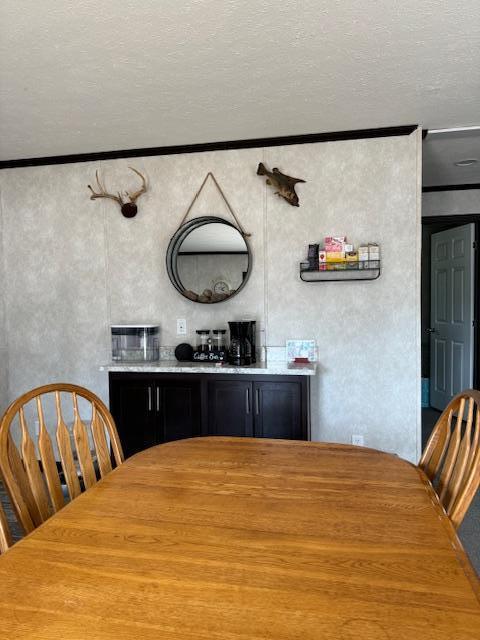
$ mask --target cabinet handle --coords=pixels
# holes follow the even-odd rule
[[[250,414],[250,391],[248,387],[246,390],[245,401],[246,399],[246,413],[247,415]]]
[[[260,411],[260,392],[258,388],[257,387],[256,392],[255,398],[256,404],[255,411],[256,415],[259,415]]]
[[[156,388],[156,409],[158,413],[160,410],[160,388],[158,385]]]
[[[152,391],[150,386],[148,386],[148,411],[151,412],[152,410]]]

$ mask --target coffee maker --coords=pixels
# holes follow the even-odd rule
[[[256,326],[256,321],[241,321],[239,322],[229,322],[230,336],[230,344],[228,354],[228,362],[235,366],[247,366],[256,362],[256,346],[255,342]]]

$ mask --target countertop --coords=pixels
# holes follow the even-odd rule
[[[279,361],[274,361],[270,363],[260,362],[249,366],[239,367],[226,364],[219,366],[213,363],[181,362],[174,360],[160,360],[153,362],[112,362],[100,366],[100,371],[140,373],[199,373],[204,374],[208,373],[215,374],[280,375],[302,375],[311,376],[316,374],[316,363],[295,365]]]

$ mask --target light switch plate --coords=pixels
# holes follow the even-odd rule
[[[177,319],[177,335],[186,335],[187,331],[186,326],[186,319]]]

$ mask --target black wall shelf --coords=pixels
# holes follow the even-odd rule
[[[370,261],[375,264],[364,268],[364,263],[327,263],[325,270],[315,269],[304,269],[300,268],[300,277],[302,281],[307,282],[349,281],[359,281],[374,280],[378,279],[381,273],[381,269],[380,260]],[[361,264],[363,268],[359,268]]]

